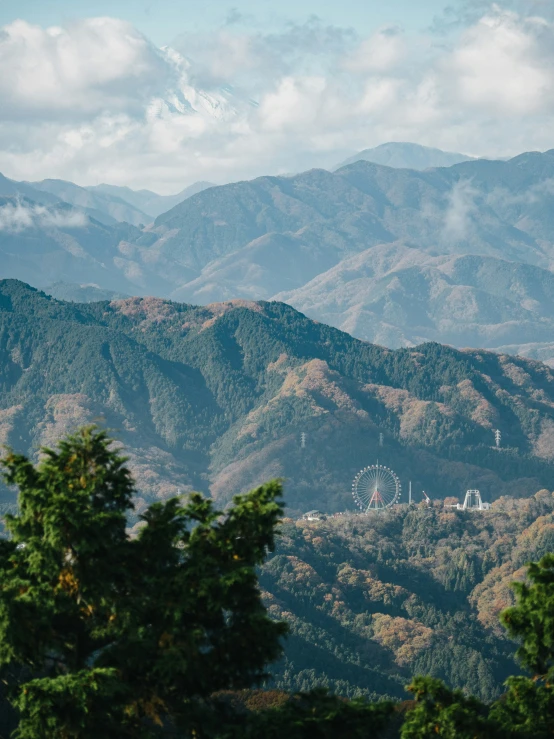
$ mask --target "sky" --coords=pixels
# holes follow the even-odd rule
[[[8,24],[19,18],[44,26],[61,25],[77,19],[98,16],[112,16],[128,21],[155,44],[161,46],[171,44],[178,32],[209,32],[228,23],[230,19],[241,16],[247,25],[269,32],[275,26],[290,22],[301,24],[311,16],[318,16],[327,24],[352,27],[362,34],[367,34],[383,25],[400,24],[408,30],[417,30],[432,22],[433,16],[441,14],[445,6],[444,0],[395,0],[385,3],[380,0],[322,0],[242,0],[186,0],[179,2],[171,0],[49,0],[0,0],[0,25]]]
[[[554,149],[554,0],[506,0],[494,3],[477,0],[387,0],[301,0],[236,0],[230,3],[220,0],[94,0],[0,0],[0,173],[17,180],[66,179],[85,186],[106,183],[173,193],[198,180],[222,183],[264,175],[286,174],[314,167],[330,168],[357,151],[390,141],[408,141],[478,156],[511,156],[523,151]]]

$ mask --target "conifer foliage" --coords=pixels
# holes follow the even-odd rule
[[[19,713],[18,738],[27,739],[42,737],[150,737],[168,733],[186,737],[201,725],[213,691],[250,686],[263,677],[265,665],[279,656],[286,625],[269,620],[260,598],[255,569],[274,544],[274,529],[282,512],[280,484],[273,482],[234,499],[234,504],[224,516],[200,495],[194,494],[185,502],[178,499],[153,504],[142,517],[143,525],[135,539],[126,533],[126,514],[132,509],[133,483],[124,461],[105,432],[90,426],[60,442],[56,449],[45,449],[37,466],[24,456],[9,452],[2,463],[7,484],[18,486],[20,515],[7,517],[10,538],[0,541],[0,663],[6,668],[18,668],[19,682],[10,686],[12,700]]]

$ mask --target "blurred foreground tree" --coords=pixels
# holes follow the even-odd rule
[[[126,533],[126,513],[132,508],[133,482],[124,461],[104,432],[90,426],[60,442],[56,450],[43,450],[43,459],[36,467],[26,457],[9,452],[2,463],[6,482],[19,488],[19,515],[6,519],[11,539],[0,541],[0,663],[5,666],[26,665],[35,677],[13,689],[13,700],[20,713],[17,737],[147,737],[172,728],[184,736],[201,722],[205,700],[217,689],[246,687],[264,677],[266,664],[281,655],[280,640],[287,626],[270,620],[261,601],[255,569],[274,542],[274,529],[282,512],[280,484],[272,482],[236,499],[225,517],[213,509],[212,503],[196,493],[184,504],[178,499],[152,505],[142,517],[144,524],[135,540]]]

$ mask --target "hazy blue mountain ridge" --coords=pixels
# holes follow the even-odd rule
[[[63,180],[48,179],[40,182],[31,183],[34,188],[56,195],[61,200],[83,210],[89,215],[97,220],[108,225],[124,221],[136,226],[147,224],[151,219],[145,212],[132,206],[124,200],[113,195],[106,195],[100,192],[92,192],[88,189]]]
[[[108,195],[124,201],[154,218],[195,194],[215,185],[212,183],[204,181],[200,181],[188,186],[178,193],[174,195],[160,195],[154,192],[147,190],[141,190],[135,191],[130,188],[105,184],[90,186],[86,188],[89,192]]]
[[[506,347],[551,361],[554,357],[550,352],[551,306],[542,286],[549,282],[554,256],[554,152],[529,152],[507,161],[474,160],[423,171],[391,168],[361,160],[336,171],[313,170],[289,177],[265,177],[202,190],[162,214],[141,230],[103,223],[102,240],[111,242],[110,250],[92,248],[89,231],[97,232],[94,218],[69,234],[57,222],[16,229],[0,228],[0,248],[5,276],[14,276],[41,286],[58,281],[93,285],[124,294],[151,294],[193,303],[208,303],[231,299],[285,299],[311,315],[353,332],[357,336],[395,347],[432,339],[463,346]],[[37,251],[39,266],[27,256],[30,240]],[[146,202],[153,193],[134,193]],[[478,280],[471,277],[471,269],[478,271]],[[536,268],[525,273],[524,264]],[[467,264],[457,258],[471,257]]]
[[[463,154],[443,151],[439,149],[406,142],[388,142],[372,148],[365,149],[353,155],[337,165],[336,169],[361,160],[395,168],[403,168],[421,170],[437,167],[448,167],[463,161],[471,160],[475,158]]]
[[[512,353],[530,343],[550,342],[554,329],[554,273],[540,267],[474,255],[430,257],[421,250],[398,244],[391,244],[373,248],[345,260],[298,289],[277,294],[276,298],[288,302],[314,318],[339,327],[355,336],[391,347],[410,346],[429,340],[440,341],[458,346],[473,346],[504,350],[506,346],[512,346]]]

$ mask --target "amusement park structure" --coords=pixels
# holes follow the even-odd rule
[[[467,490],[463,504],[458,503],[453,505],[449,505],[444,507],[460,510],[478,511],[489,510],[492,504],[483,501],[479,490]]]
[[[352,482],[352,493],[355,503],[363,514],[371,511],[381,511],[398,503],[401,495],[401,486],[399,478],[392,469],[378,463],[371,465],[360,470]],[[422,490],[422,500],[427,506],[431,505],[431,498]],[[410,480],[408,491],[408,504],[412,505],[412,484]]]
[[[381,510],[391,507],[400,498],[401,486],[398,476],[389,468],[378,463],[362,469],[355,477],[352,484],[352,493],[356,504],[363,513],[373,510]]]
[[[355,503],[362,513],[367,513],[371,511],[382,511],[399,502],[401,494],[401,486],[399,478],[393,469],[378,463],[365,467],[358,472],[352,481],[352,493]],[[466,491],[464,503],[444,506],[452,509],[474,511],[485,511],[490,509],[491,504],[483,501],[479,490],[471,489]],[[428,506],[432,505],[431,499],[425,491],[421,491],[421,501]],[[408,506],[413,505],[412,490],[412,482],[410,481],[408,487]],[[496,430],[495,434],[496,444],[500,445],[500,431]],[[379,441],[381,447],[383,439],[383,434],[379,434]]]

